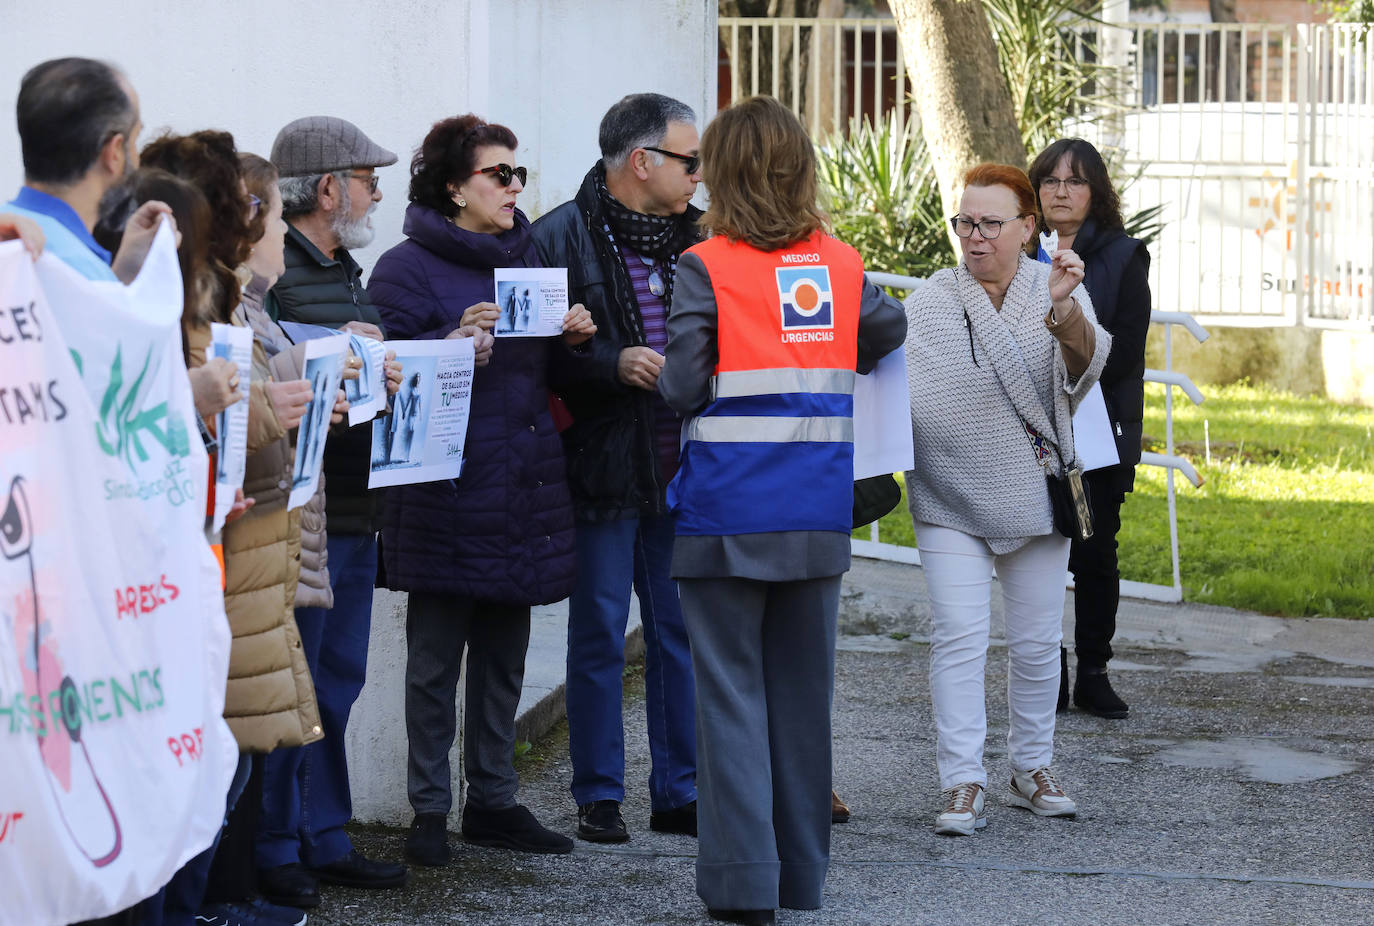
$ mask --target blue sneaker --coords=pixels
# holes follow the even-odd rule
[[[197,914],[196,921],[197,926],[305,926],[308,916],[299,909],[272,904],[259,897],[250,901],[212,904],[208,905]]]

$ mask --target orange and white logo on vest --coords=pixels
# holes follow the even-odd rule
[[[833,299],[831,290],[829,270],[827,266],[808,266],[804,267],[778,267],[776,272],[781,308],[781,325],[784,330],[833,329]]]

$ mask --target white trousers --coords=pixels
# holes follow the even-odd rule
[[[919,522],[916,526],[918,546],[932,606],[930,686],[937,731],[937,762],[942,790],[971,781],[987,787],[983,753],[986,736],[985,672],[991,618],[991,584],[994,570],[1002,588],[1009,659],[1008,682],[1009,723],[1008,754],[1012,769],[1023,771],[1051,764],[1060,670],[1059,648],[1061,643],[1067,561],[1071,542],[1057,533],[1035,538],[1011,554],[992,555],[983,540],[949,528]]]

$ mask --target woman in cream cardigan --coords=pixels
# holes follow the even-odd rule
[[[968,836],[986,824],[984,805],[987,778],[982,761],[986,727],[984,675],[989,635],[992,577],[995,571],[1003,591],[1009,658],[1008,680],[1010,785],[1002,800],[1042,816],[1072,816],[1077,809],[1051,771],[1068,538],[1054,531],[1046,479],[1074,465],[1071,411],[1100,375],[1110,347],[1110,336],[1096,322],[1082,281],[1083,263],[1073,251],[1057,250],[1050,265],[1036,263],[1024,254],[1037,226],[1035,194],[1023,170],[985,163],[968,171],[959,212],[951,221],[964,257],[957,267],[937,272],[906,301],[915,467],[906,477],[908,498],[932,605],[931,692],[937,727],[937,764],[947,807],[936,817],[936,833]]]

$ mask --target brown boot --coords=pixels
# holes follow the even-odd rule
[[[849,822],[851,814],[849,807],[843,802],[836,792],[832,790],[832,824],[841,824]]]

